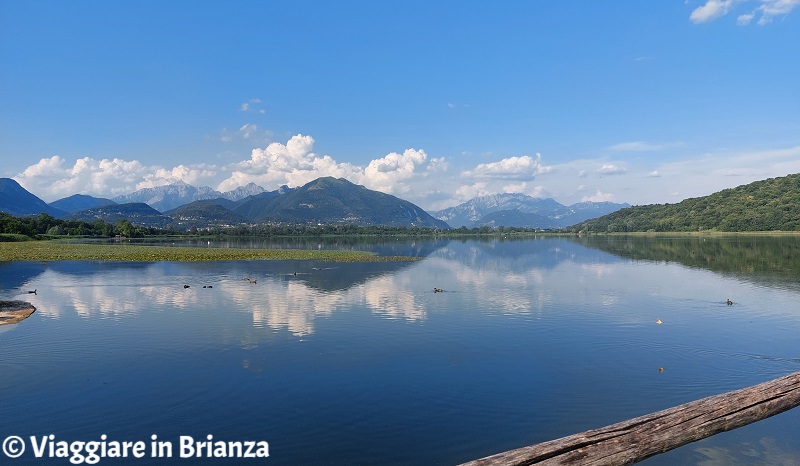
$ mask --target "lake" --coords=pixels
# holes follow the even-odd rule
[[[449,465],[607,425],[700,398],[748,386],[800,370],[800,238],[791,236],[681,237],[610,237],[411,241],[297,240],[196,243],[201,247],[299,247],[373,250],[386,255],[409,254],[423,260],[398,263],[331,263],[308,261],[159,262],[123,263],[89,261],[0,263],[0,298],[29,300],[38,310],[19,324],[0,327],[0,437],[21,436],[26,452],[11,462],[0,452],[4,464],[70,464],[69,458],[35,458],[33,440],[50,439],[56,453],[59,441],[139,442],[146,447],[142,458],[100,459],[99,464],[224,464]],[[647,465],[800,464],[800,410],[796,409],[751,425],[644,460]],[[181,441],[208,442],[268,442],[269,459],[235,459],[179,458]]]

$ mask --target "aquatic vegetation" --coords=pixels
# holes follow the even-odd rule
[[[379,256],[372,252],[360,251],[309,250],[289,249],[248,249],[154,246],[123,244],[82,244],[47,241],[17,242],[0,243],[0,261],[26,260],[31,261],[83,260],[136,261],[214,261],[237,260],[317,260],[339,262],[365,262],[418,260],[418,258],[402,256]]]

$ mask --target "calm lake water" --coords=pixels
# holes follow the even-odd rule
[[[141,441],[148,445],[144,459],[101,459],[99,464],[228,464],[449,465],[610,424],[718,393],[748,386],[800,370],[800,237],[669,238],[613,237],[470,241],[282,241],[268,246],[375,250],[382,254],[412,254],[424,260],[399,263],[329,263],[298,261],[247,261],[192,263],[26,262],[0,263],[0,298],[29,300],[38,309],[27,321],[0,328],[0,438],[18,434],[26,443],[26,452],[14,461],[0,454],[2,464],[70,464],[68,459],[35,459],[29,436],[55,435],[54,441]],[[714,436],[645,461],[646,465],[800,465],[800,410],[796,409],[738,430]],[[269,459],[180,459],[180,436],[206,441],[209,434],[216,441],[267,441]],[[151,436],[174,447],[172,460],[150,457]],[[212,242],[202,247],[264,247],[260,240],[242,244]]]

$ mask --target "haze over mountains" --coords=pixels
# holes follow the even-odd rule
[[[194,201],[214,199],[220,198],[237,201],[265,192],[265,189],[253,183],[239,187],[232,191],[226,192],[220,192],[208,187],[195,187],[181,181],[172,184],[151,188],[144,188],[130,194],[114,197],[113,201],[120,204],[138,202],[145,203],[162,213]]]
[[[75,219],[91,222],[98,218],[111,224],[125,219],[132,223],[151,227],[184,229],[271,223],[315,225],[320,224],[342,224],[445,228],[491,226],[510,226],[548,229],[568,226],[628,206],[624,204],[588,202],[565,206],[551,199],[540,199],[520,194],[499,194],[477,198],[460,205],[430,214],[414,204],[391,195],[371,190],[343,179],[323,177],[296,188],[283,187],[271,192],[252,183],[223,194],[206,186],[198,188],[182,182],[138,191],[109,199],[76,194],[48,204],[24,189],[14,179],[0,179],[0,210],[19,216],[37,215],[43,212],[58,218]]]
[[[522,194],[503,193],[478,197],[454,207],[438,211],[430,212],[433,216],[448,223],[452,227],[510,226],[548,229],[570,226],[579,222],[607,214],[629,206],[629,204],[620,204],[608,202],[582,202],[567,206],[549,198],[536,198]]]

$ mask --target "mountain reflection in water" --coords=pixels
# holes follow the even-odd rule
[[[0,333],[0,396],[5,402],[0,431],[24,436],[52,432],[60,438],[90,440],[104,433],[119,440],[147,439],[152,434],[174,441],[180,434],[223,439],[264,439],[270,442],[270,464],[452,464],[605,425],[800,370],[796,336],[800,331],[795,265],[781,254],[792,255],[797,240],[653,240],[646,238],[540,238],[506,239],[316,243],[320,248],[375,248],[392,255],[415,254],[425,259],[413,262],[341,263],[306,261],[152,262],[13,262],[0,264],[2,299],[19,299],[29,288],[39,292],[22,297],[38,308],[30,318]],[[748,464],[748,460],[799,462],[800,412],[793,411],[649,459],[642,464]],[[200,459],[180,461],[187,464],[218,464]],[[35,464],[35,458],[25,456],[14,464]],[[146,460],[116,464],[156,464]],[[283,242],[275,247],[294,247],[298,244]]]

